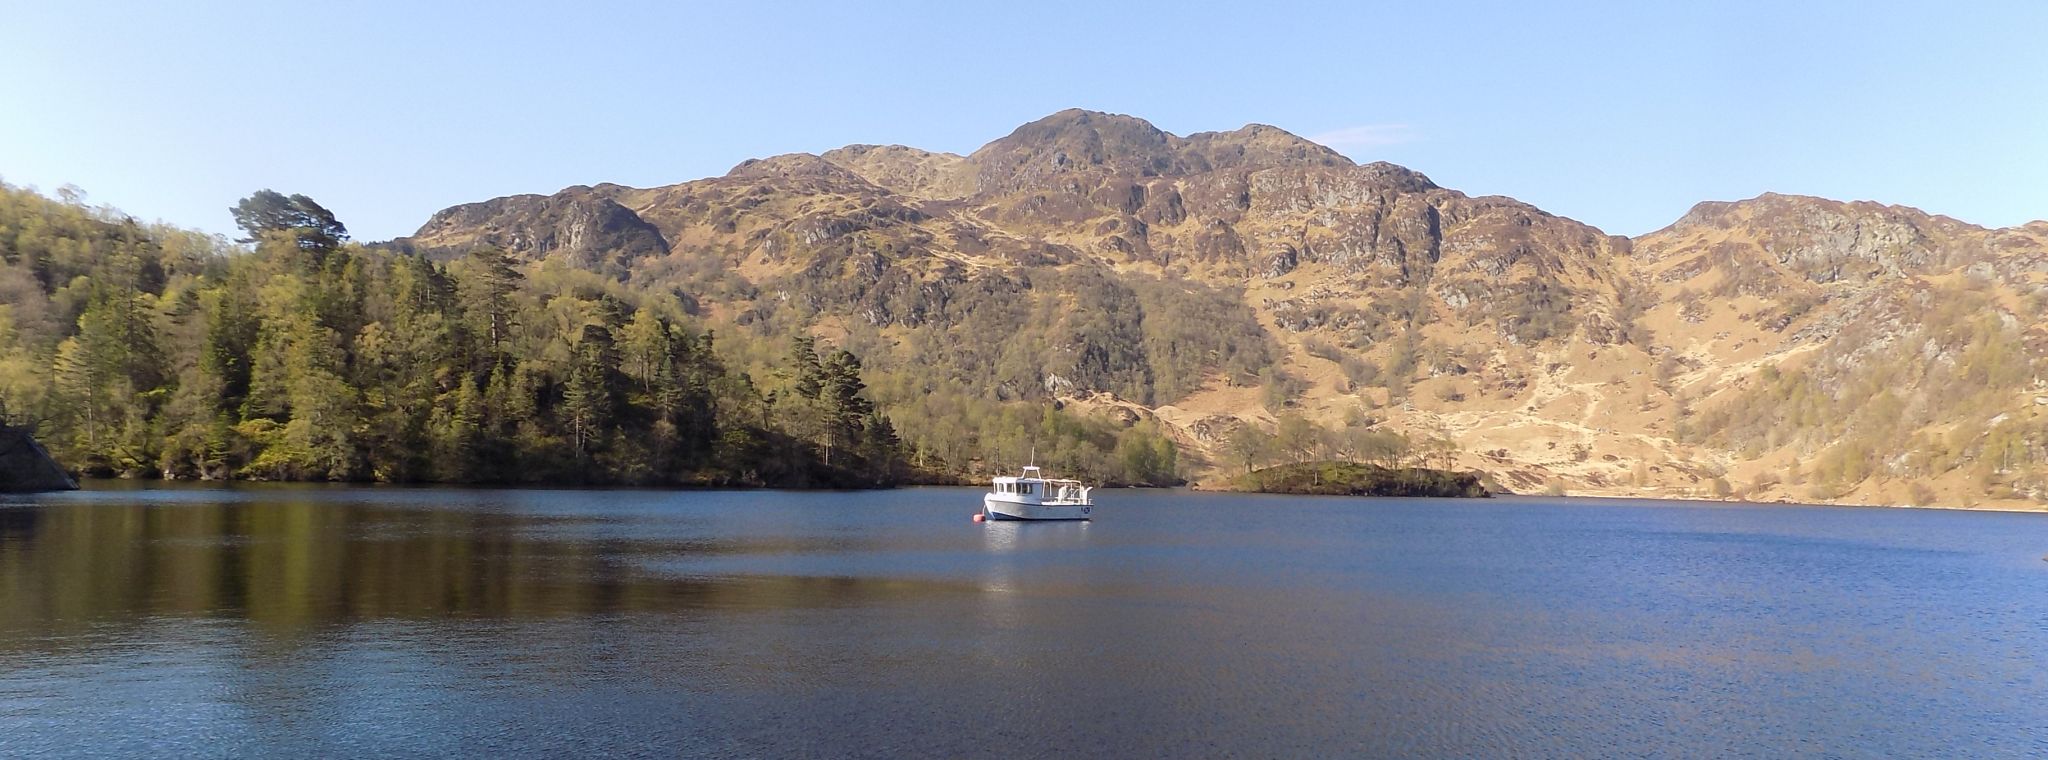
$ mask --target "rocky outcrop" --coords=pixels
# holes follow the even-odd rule
[[[420,249],[460,253],[479,246],[494,246],[531,260],[557,257],[583,268],[620,273],[636,259],[665,254],[669,245],[660,230],[609,196],[625,188],[610,186],[597,188],[575,187],[552,196],[521,195],[452,207],[436,214],[412,237],[394,241]]]
[[[1846,304],[1902,286],[1911,278],[1958,273],[2019,284],[2048,272],[2048,240],[2035,225],[1993,230],[1904,206],[1769,193],[1739,202],[1700,202],[1674,224],[1638,239],[1635,244],[1650,280],[1665,287],[1683,287],[1718,297],[1753,296],[1780,307],[1750,314],[1782,331],[1788,310],[1803,314],[1814,303],[1833,300]]]
[[[1276,127],[1253,123],[1237,130],[1191,134],[1180,141],[1180,152],[1189,158],[1188,163],[1209,170],[1245,169],[1252,170],[1282,166],[1299,166],[1346,167],[1352,165],[1351,161],[1331,149]]]
[[[1675,224],[1649,237],[1658,244],[1712,236],[1727,238],[1732,245],[1719,251],[1723,256],[1749,256],[1813,283],[1858,282],[1949,269],[1988,254],[1985,229],[1908,207],[1768,193],[1742,202],[1701,202]]]
[[[1139,118],[1071,109],[1021,126],[1004,138],[993,141],[969,157],[977,166],[978,191],[987,196],[1023,191],[1062,189],[1071,176],[1112,177],[1147,177],[1186,174],[1186,166],[1179,160],[1172,136]]]
[[[77,490],[78,484],[51,457],[48,452],[24,430],[8,427],[0,427],[0,493],[22,493],[48,491]]]
[[[904,146],[853,145],[825,152],[820,158],[850,170],[873,184],[899,194],[916,199],[943,200],[964,198],[975,191],[975,182],[972,166],[965,157],[948,153],[937,153]]]
[[[1106,177],[1132,179],[1187,176],[1219,171],[1250,171],[1279,168],[1349,168],[1352,162],[1326,147],[1271,126],[1253,124],[1233,131],[1197,133],[1184,138],[1163,131],[1143,119],[1124,115],[1069,109],[1020,127],[1011,134],[986,145],[967,159],[977,167],[978,190],[987,196],[1023,191],[1056,191],[1089,186]]]

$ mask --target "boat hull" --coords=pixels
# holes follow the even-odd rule
[[[1057,505],[1053,504],[1035,504],[998,499],[992,496],[984,496],[984,513],[989,520],[1006,521],[1086,521],[1092,519],[1092,504]]]

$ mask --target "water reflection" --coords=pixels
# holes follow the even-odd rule
[[[987,558],[983,564],[981,589],[986,594],[999,597],[1017,591],[1016,581],[1021,572],[1028,569],[1020,567],[1026,556],[1039,563],[1056,563],[1070,551],[1077,552],[1088,547],[1091,523],[1086,521],[1066,522],[995,521],[977,524]]]
[[[1015,521],[993,521],[979,524],[985,548],[992,554],[1005,554],[1028,550],[1056,550],[1085,548],[1092,523],[1084,521],[1035,522]]]
[[[103,625],[167,618],[243,619],[273,635],[303,634],[337,623],[381,619],[594,617],[682,609],[738,609],[837,604],[850,599],[916,593],[916,583],[865,583],[860,578],[765,574],[692,578],[641,572],[639,559],[729,555],[764,556],[801,549],[808,541],[783,537],[715,540],[688,531],[690,520],[666,521],[663,530],[636,531],[631,510],[598,515],[532,511],[520,502],[532,495],[448,491],[428,501],[350,498],[346,491],[277,491],[207,502],[179,492],[151,493],[142,501],[83,497],[75,502],[0,505],[0,628],[0,648],[35,641],[60,641]]]

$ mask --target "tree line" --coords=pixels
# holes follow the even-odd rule
[[[859,357],[797,337],[780,367],[759,376],[727,367],[713,333],[692,320],[679,293],[628,287],[583,271],[529,266],[492,247],[443,261],[351,243],[345,226],[312,199],[263,191],[232,209],[246,237],[238,245],[174,228],[142,225],[116,212],[0,185],[0,416],[35,428],[62,463],[90,476],[412,482],[865,486],[897,483],[913,475],[894,426],[868,396]]]

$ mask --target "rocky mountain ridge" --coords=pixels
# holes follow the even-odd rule
[[[935,366],[940,378],[1008,398],[1054,397],[1079,409],[1156,419],[1180,440],[1200,480],[1231,469],[1230,432],[1294,413],[1335,425],[1346,419],[1458,444],[1458,464],[1483,469],[1513,489],[1891,503],[1907,501],[2020,505],[2048,498],[2048,389],[2048,222],[1994,230],[1904,207],[1769,194],[1745,201],[1700,203],[1670,227],[1630,240],[1502,196],[1468,196],[1392,163],[1361,163],[1269,125],[1177,137],[1133,117],[1069,109],[1023,126],[967,156],[867,145],[746,161],[723,176],[648,189],[601,185],[452,206],[394,245],[450,254],[480,245],[687,292],[708,320],[756,330],[797,329],[869,345],[882,365]],[[1898,404],[1898,424],[1849,426],[1850,402]],[[1803,405],[1795,414],[1759,421],[1750,411]],[[1004,346],[1001,331],[1033,330]]]

